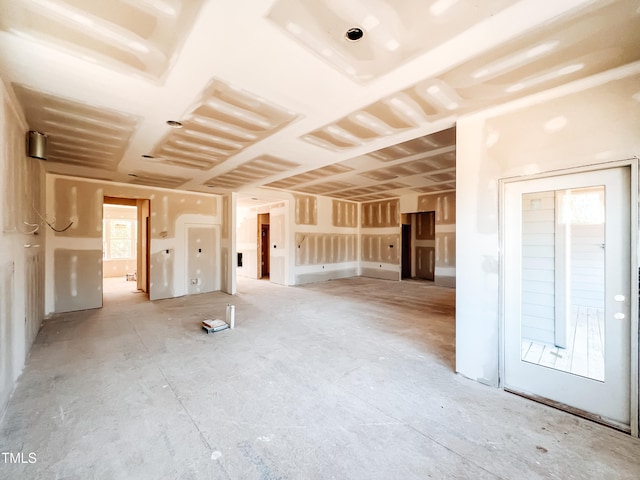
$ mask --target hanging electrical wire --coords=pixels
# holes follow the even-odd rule
[[[36,208],[32,206],[33,209],[40,218],[43,221],[54,231],[58,233],[59,233],[63,232],[67,230],[72,226],[74,222],[72,220],[65,228],[59,229],[56,228],[44,218]]]

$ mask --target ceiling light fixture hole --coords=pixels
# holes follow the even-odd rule
[[[166,122],[170,127],[175,128],[182,128],[182,123],[178,121],[173,120],[169,120]]]
[[[345,37],[350,41],[354,42],[360,40],[364,35],[364,33],[362,29],[355,27],[347,30]]]

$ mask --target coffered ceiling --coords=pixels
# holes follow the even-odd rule
[[[458,116],[640,60],[640,0],[486,0],[346,0],[0,0],[0,74],[23,108],[29,127],[48,136],[48,159],[43,163],[50,172],[123,182],[212,193],[261,191],[272,198],[284,190],[358,201],[378,200],[411,192],[428,193],[455,189],[455,123]]]

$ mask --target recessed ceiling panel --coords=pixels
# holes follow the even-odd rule
[[[468,102],[463,106],[463,99],[452,89],[443,82],[436,79],[428,79],[404,91],[393,94],[360,110],[354,112],[333,123],[310,132],[301,137],[306,141],[331,150],[342,150],[366,144],[373,140],[387,137],[403,131],[452,116],[454,111],[458,114],[471,108],[473,102]],[[409,145],[405,148],[434,149],[434,145]],[[406,151],[399,151],[400,156],[406,155]],[[381,160],[386,161],[387,157],[381,155]],[[390,150],[399,149],[390,146]],[[449,141],[445,136],[442,141]],[[438,138],[433,141],[439,142]]]
[[[227,159],[279,130],[294,120],[296,115],[248,92],[236,89],[215,78],[202,95],[197,103],[182,120],[182,128],[171,130],[153,152],[153,156],[162,159],[170,164],[196,169],[207,170],[223,162]]]
[[[508,43],[503,44],[444,74],[441,78],[463,98],[481,100],[505,99],[541,91],[580,78],[640,60],[640,7],[637,0],[600,1],[590,2],[581,14],[569,19],[562,18],[534,31],[528,32]]]
[[[285,189],[331,176],[344,173],[353,170],[353,168],[338,164],[334,164],[328,166],[313,170],[289,177],[267,184],[268,187]]]
[[[420,193],[433,193],[445,191],[451,191],[456,189],[456,185],[455,182],[446,182],[444,183],[431,185],[420,187],[412,188],[413,191]]]
[[[375,195],[385,191],[383,198],[408,193],[412,189],[430,185],[444,185],[455,181],[456,153],[456,128],[452,127],[435,133],[420,137],[335,164],[274,182],[266,185],[273,188],[287,189],[312,194],[317,194],[356,201],[373,200]],[[334,180],[315,183],[319,178],[324,178],[334,175]],[[439,187],[433,187],[429,191],[439,191]]]
[[[475,24],[499,12],[517,1],[513,0],[497,0],[481,2],[469,0],[405,0],[401,1],[385,0],[307,0],[303,2],[298,0],[278,0],[267,16],[299,43],[312,51],[320,58],[341,72],[358,81],[368,81],[397,67],[404,62],[449,40]]]
[[[503,102],[540,91],[626,64],[640,60],[640,11],[637,0],[604,1],[590,2],[579,12],[572,12],[573,18],[560,18],[539,29],[525,32],[511,42],[504,43],[442,74],[437,78],[426,78],[407,88],[351,113],[332,123],[303,135],[304,140],[322,147],[337,151],[361,146],[373,140],[390,136],[403,131],[461,115],[499,102]],[[463,2],[450,1],[446,3],[462,4]]]
[[[30,129],[39,131],[47,135],[47,162],[55,162],[104,170],[115,171],[124,153],[137,126],[139,119],[131,115],[99,108],[34,90],[22,85],[13,84],[13,89],[23,108]]]
[[[295,188],[294,186],[293,190],[297,190],[301,191],[305,193],[318,194],[327,194],[334,191],[345,189],[355,186],[352,184],[347,182],[335,181],[331,181]]]
[[[424,136],[369,153],[368,155],[384,162],[394,161],[412,155],[429,152],[440,148],[452,146],[456,145],[456,129],[453,127],[448,129],[428,135]]]
[[[456,177],[456,173],[455,169],[449,169],[451,170],[442,171],[423,176],[423,178],[432,183],[435,184],[439,183],[455,181]]]
[[[357,199],[352,199],[353,201],[364,202],[372,201],[377,200],[381,200],[395,198],[399,195],[389,192],[381,192],[383,193],[379,193],[370,195],[361,196],[356,198]]]
[[[247,162],[234,169],[223,174],[209,179],[204,184],[212,188],[227,189],[233,189],[262,180],[276,174],[299,166],[299,164],[294,162],[270,156],[263,156]]]
[[[363,195],[372,194],[381,190],[375,186],[371,186],[369,187],[364,187],[335,192],[332,196],[339,198],[347,199]]]
[[[358,201],[361,201],[361,197],[381,194],[382,192],[406,188],[408,185],[398,182],[388,182],[365,187],[357,188],[336,192],[330,196],[346,199],[350,199]],[[388,194],[384,194],[384,197],[379,198],[386,198],[394,195]]]
[[[169,188],[177,188],[189,181],[189,178],[165,175],[161,175],[156,173],[143,171],[137,171],[130,175],[132,178],[129,183],[156,187]]]
[[[16,35],[52,45],[94,63],[100,62],[113,68],[133,71],[158,78],[166,72],[174,55],[191,27],[201,5],[201,0],[14,0],[0,4],[0,28]]]

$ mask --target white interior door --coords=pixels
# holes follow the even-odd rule
[[[630,170],[626,167],[504,183],[504,387],[579,410],[626,429],[631,422],[631,319]]]

